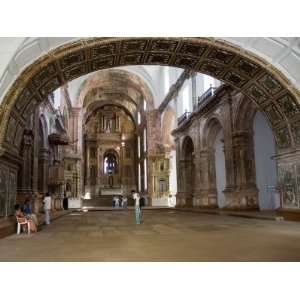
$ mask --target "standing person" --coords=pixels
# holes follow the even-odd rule
[[[64,210],[68,210],[68,197],[66,193],[64,194],[63,203],[63,208]]]
[[[44,203],[45,220],[45,224],[48,225],[50,224],[50,218],[51,202],[51,197],[49,193],[46,193],[46,197],[45,195],[43,203]]]
[[[138,193],[133,190],[132,191],[132,196],[135,202],[135,210],[136,224],[141,224],[141,218],[140,201],[140,197]]]
[[[140,217],[142,220],[142,209],[145,205],[145,198],[143,197],[141,197],[139,202],[140,210]]]
[[[118,196],[115,195],[113,198],[114,206],[115,208],[119,208],[119,200]]]
[[[126,196],[123,196],[122,203],[122,205],[123,209],[127,209],[127,203],[128,201]]]

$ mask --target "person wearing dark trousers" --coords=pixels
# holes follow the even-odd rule
[[[141,216],[140,201],[140,197],[138,193],[133,190],[132,191],[132,198],[134,199],[135,205],[135,212],[136,224],[141,224]]]
[[[64,210],[68,210],[68,198],[66,194],[64,194],[63,203],[63,208]]]
[[[140,208],[140,217],[142,220],[142,214],[143,216],[142,209],[145,205],[145,198],[143,197],[141,197],[139,202]]]

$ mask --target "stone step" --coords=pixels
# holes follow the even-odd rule
[[[89,208],[98,207],[112,207],[112,202],[113,196],[103,195],[102,196],[98,196],[93,198],[89,200],[86,200],[86,199],[82,201],[82,207],[91,207]],[[132,206],[134,203],[133,199],[128,199],[128,206]]]

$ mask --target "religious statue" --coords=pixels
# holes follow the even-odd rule
[[[111,133],[112,131],[112,119],[111,118],[107,118],[106,121],[105,132],[107,133]]]

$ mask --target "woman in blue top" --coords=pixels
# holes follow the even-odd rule
[[[24,215],[32,220],[35,224],[37,227],[38,223],[37,216],[33,213],[31,208],[30,201],[29,199],[26,199],[24,203],[23,210]]]

